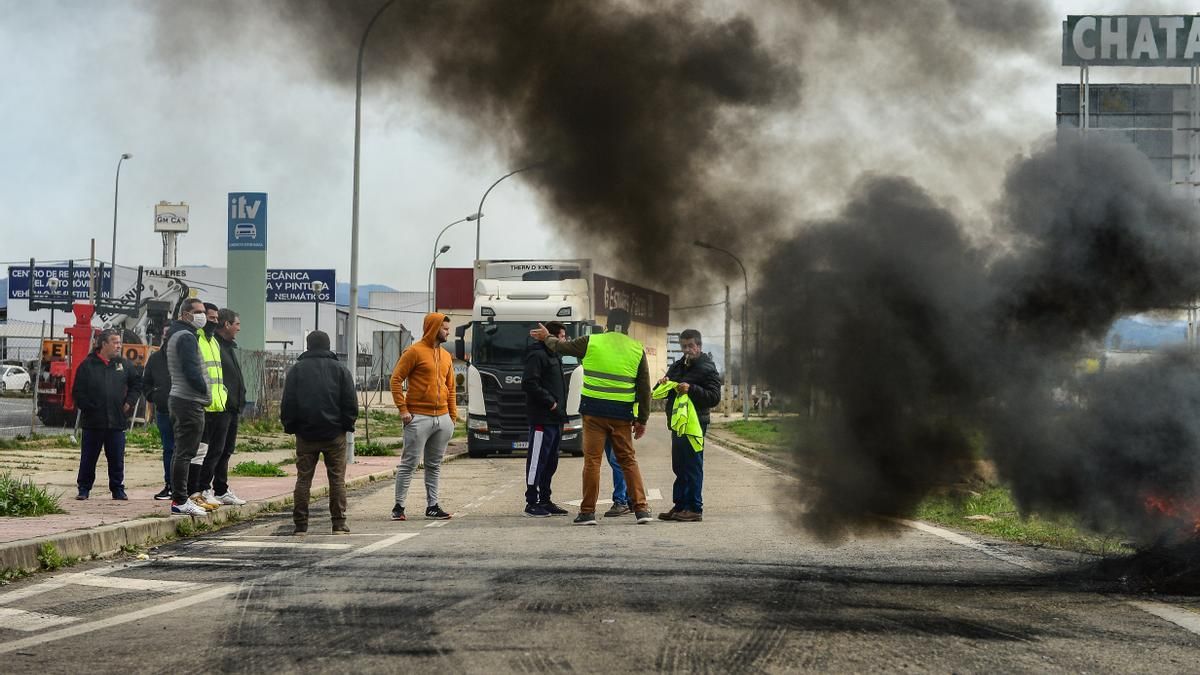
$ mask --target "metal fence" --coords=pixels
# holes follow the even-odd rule
[[[5,384],[0,394],[0,438],[28,437],[34,434],[56,434],[69,432],[71,426],[65,421],[53,427],[47,427],[36,415],[35,403],[39,375],[44,382],[50,373],[40,372],[42,339],[38,337],[0,337],[0,377]]]

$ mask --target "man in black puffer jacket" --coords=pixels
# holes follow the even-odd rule
[[[323,454],[329,483],[329,504],[333,534],[349,534],[346,519],[347,502],[345,485],[346,455],[346,433],[354,430],[358,412],[358,401],[352,376],[347,368],[330,349],[329,335],[321,331],[312,331],[306,338],[307,349],[286,374],[281,407],[281,419],[285,432],[297,435],[297,478],[294,494],[293,518],[297,535],[305,534],[308,527],[308,510],[311,484],[319,456]]]
[[[706,432],[710,419],[710,409],[720,403],[722,380],[711,357],[701,351],[702,339],[700,331],[689,329],[680,333],[679,344],[684,357],[671,365],[661,383],[669,380],[678,383],[676,390],[667,395],[666,410],[671,411],[677,392],[687,394],[696,410],[702,430]],[[676,478],[673,488],[674,507],[658,516],[660,520],[680,522],[698,522],[702,520],[703,451],[695,451],[687,437],[678,435],[672,431],[672,468]]]
[[[551,501],[551,481],[557,469],[562,431],[566,418],[566,385],[560,356],[540,341],[534,341],[527,349],[521,385],[526,394],[527,412],[530,433],[526,466],[526,502],[525,515],[532,517],[546,517],[556,515],[567,515],[567,511],[559,507]],[[563,340],[566,336],[565,327],[559,322],[550,320],[545,326],[550,335]]]
[[[127,500],[123,479],[125,435],[129,419],[141,393],[142,379],[130,362],[122,357],[122,341],[120,332],[111,329],[102,331],[98,337],[96,349],[83,360],[76,373],[72,391],[75,404],[79,411],[82,430],[81,454],[77,480],[78,493],[76,499],[87,499],[94,482],[97,462],[102,449],[106,457],[109,479],[109,488],[115,500]]]

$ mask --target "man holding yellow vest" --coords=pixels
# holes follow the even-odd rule
[[[596,525],[595,509],[600,487],[600,468],[606,442],[610,441],[626,480],[638,525],[652,520],[632,441],[643,436],[650,406],[650,386],[648,366],[641,343],[629,337],[630,314],[624,309],[612,309],[608,316],[608,329],[606,333],[583,336],[569,341],[555,338],[541,325],[529,333],[532,338],[543,342],[555,353],[581,358],[584,372],[580,411],[583,418],[583,497],[579,514],[572,523],[578,525]]]

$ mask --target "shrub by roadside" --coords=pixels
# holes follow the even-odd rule
[[[0,474],[0,516],[30,517],[51,514],[65,513],[59,503],[61,495],[52,493],[41,487],[34,484],[27,478],[14,478],[9,470]]]
[[[229,472],[233,475],[255,477],[283,477],[288,474],[277,464],[272,462],[266,462],[246,461],[238,464]]]

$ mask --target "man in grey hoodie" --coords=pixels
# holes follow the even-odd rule
[[[200,300],[192,298],[182,302],[178,318],[170,326],[164,347],[172,383],[168,403],[176,444],[172,459],[171,478],[171,515],[204,515],[208,512],[199,493],[190,496],[187,491],[189,467],[198,450],[204,429],[205,409],[211,402],[211,382],[202,364],[197,333],[202,330],[207,321],[204,305]]]

